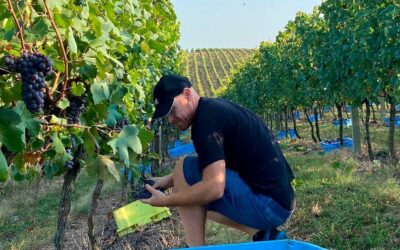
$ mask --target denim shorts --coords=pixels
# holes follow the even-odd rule
[[[225,188],[223,197],[207,204],[207,210],[215,211],[223,215],[240,224],[253,228],[261,230],[270,230],[278,227],[284,223],[291,215],[294,211],[289,211],[283,208],[271,198],[265,195],[253,192],[249,186],[241,178],[236,171],[226,168],[226,177]],[[183,168],[184,176],[188,185],[193,185],[202,179],[202,172],[199,165],[197,156],[188,156],[184,159]]]

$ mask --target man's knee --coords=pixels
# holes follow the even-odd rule
[[[183,164],[184,158],[183,160],[182,158],[178,160],[175,165],[173,172],[173,177],[174,179],[178,177],[183,176]]]
[[[176,163],[175,167],[173,171],[174,190],[176,191],[182,188],[183,186],[188,185],[184,177],[183,167],[184,159],[179,159]]]

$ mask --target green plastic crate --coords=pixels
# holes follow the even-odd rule
[[[141,226],[159,221],[172,215],[169,209],[165,207],[154,207],[150,205],[143,203],[140,201],[135,201],[131,203],[113,211],[114,218],[117,225],[117,232],[119,236],[122,236],[135,231]]]

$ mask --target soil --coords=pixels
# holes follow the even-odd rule
[[[178,218],[177,210],[171,209],[172,216],[156,223],[144,226],[137,231],[120,237],[117,235],[116,228],[117,230],[112,211],[122,206],[118,196],[100,198],[99,205],[95,219],[95,235],[100,249],[120,249],[139,250],[168,249],[184,247],[185,245],[182,226]],[[69,218],[65,234],[63,245],[64,249],[91,249],[90,243],[87,234],[87,216],[74,216]],[[54,249],[53,245],[49,245],[40,249]]]

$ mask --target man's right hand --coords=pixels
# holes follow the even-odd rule
[[[156,177],[150,178],[155,181],[155,183],[152,187],[156,189],[167,189],[171,187],[173,187],[173,180],[172,173],[169,175],[160,177]]]

